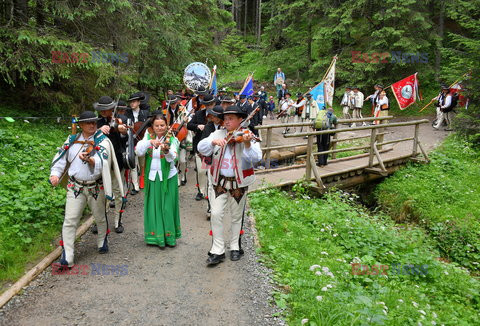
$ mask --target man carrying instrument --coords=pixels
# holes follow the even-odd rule
[[[208,157],[213,155],[212,165],[208,172],[212,183],[209,189],[209,195],[211,206],[211,234],[213,238],[211,249],[208,254],[207,265],[216,265],[225,259],[225,251],[224,228],[229,226],[224,225],[224,217],[227,209],[229,208],[231,219],[230,260],[235,261],[239,260],[244,253],[241,247],[241,238],[248,186],[255,182],[254,165],[262,159],[262,153],[259,143],[255,142],[253,133],[241,127],[242,121],[247,115],[242,109],[236,106],[229,106],[222,115],[225,127],[214,132],[208,137],[200,141],[197,148],[201,154]],[[240,130],[240,135],[235,134]]]
[[[197,177],[197,186],[198,192],[195,198],[198,201],[202,200],[207,194],[207,170],[203,168],[204,164],[203,162],[204,156],[199,153],[197,147],[202,135],[204,129],[207,122],[206,117],[206,112],[215,106],[215,100],[213,96],[207,93],[204,97],[201,103],[201,109],[195,113],[192,119],[187,123],[187,128],[195,133],[193,140],[193,146],[195,153],[195,169]]]
[[[124,171],[128,168],[124,165],[123,156],[126,150],[127,136],[127,127],[124,125],[127,121],[127,117],[123,115],[118,115],[118,107],[115,101],[110,96],[102,96],[97,102],[93,104],[94,109],[99,112],[100,117],[97,123],[97,128],[103,132],[110,140],[115,151],[115,155],[121,176],[120,184],[124,185]],[[121,195],[119,182],[115,179],[112,184],[115,203],[115,233],[121,233],[125,230],[120,219],[120,214],[124,207],[123,203],[126,199]],[[95,223],[92,229],[93,234],[97,232],[97,227]]]
[[[105,199],[112,200],[112,177],[120,180],[120,174],[113,146],[111,142],[102,131],[97,130],[97,118],[92,111],[86,111],[79,116],[78,123],[83,132],[69,136],[53,160],[49,182],[54,186],[58,185],[62,176],[68,173],[69,181],[67,188],[67,193],[65,211],[65,217],[62,230],[62,254],[59,263],[64,267],[71,267],[74,263],[74,244],[78,225],[86,204],[88,205],[97,223],[98,228],[97,245],[100,254],[108,253],[108,243],[107,239],[109,232],[106,210]],[[120,192],[123,198],[123,185],[119,183]]]
[[[141,101],[145,100],[144,93],[138,92],[131,95],[127,101],[129,104],[129,108],[126,112],[126,116],[133,124],[137,124],[137,126],[146,121],[149,116],[149,110],[141,110],[140,107]],[[140,188],[139,179],[142,174],[144,166],[145,159],[144,157],[138,158],[137,156],[136,161],[136,168],[131,170],[132,181],[134,189],[129,193],[132,195],[136,195]],[[137,135],[137,139],[140,140],[143,138],[143,134],[141,135]]]
[[[277,117],[281,119],[281,123],[285,124],[289,122],[289,119],[292,114],[292,109],[291,109],[294,103],[294,102],[291,98],[291,93],[287,92],[284,99],[280,100],[279,106],[280,108],[280,112]],[[290,127],[285,127],[285,130],[281,133],[286,134],[290,131]]]
[[[304,98],[303,94],[299,92],[298,94],[297,92],[297,99],[296,103],[291,106],[295,108],[294,124],[295,123],[303,122],[302,115],[303,111],[305,107],[306,101]],[[296,132],[296,126],[294,129],[294,132]],[[299,129],[303,130],[303,126]]]

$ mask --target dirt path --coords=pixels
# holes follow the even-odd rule
[[[193,200],[195,193],[193,172],[189,172],[189,183],[180,189],[181,217],[183,235],[176,248],[167,248],[163,250],[153,246],[146,246],[143,241],[143,194],[130,198],[124,221],[126,231],[122,234],[112,233],[110,239],[110,252],[106,255],[99,255],[95,249],[94,235],[88,231],[76,245],[76,263],[80,265],[102,264],[109,265],[128,265],[128,275],[52,275],[52,268],[48,269],[27,287],[22,294],[14,298],[0,312],[0,325],[279,325],[283,322],[272,316],[276,311],[270,306],[272,286],[268,270],[257,262],[249,220],[243,242],[246,254],[239,262],[233,262],[228,259],[223,263],[213,268],[207,268],[205,262],[211,242],[209,234],[210,225],[205,216],[206,201],[198,202]]]
[[[180,198],[183,238],[179,240],[177,247],[161,250],[157,247],[146,246],[143,241],[143,194],[130,198],[124,220],[126,232],[122,234],[111,234],[109,255],[98,255],[95,246],[94,236],[89,231],[76,245],[76,263],[80,265],[102,264],[109,265],[127,265],[128,275],[52,275],[51,267],[43,273],[0,311],[0,325],[200,325],[282,325],[283,321],[271,316],[277,312],[271,304],[273,287],[269,271],[258,262],[253,243],[250,221],[247,217],[244,241],[245,255],[239,262],[232,262],[228,259],[217,267],[207,268],[205,262],[211,241],[209,234],[210,225],[205,216],[206,203],[193,200],[195,194],[193,169],[190,170],[188,185],[180,188]],[[441,131],[433,131],[429,124],[423,124],[420,131],[422,143],[431,151],[448,133]],[[283,139],[281,129],[277,129],[274,144],[302,142],[301,139]],[[414,127],[394,128],[403,137],[411,137]],[[279,122],[267,120],[267,124]]]

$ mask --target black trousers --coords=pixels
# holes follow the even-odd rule
[[[316,136],[317,138],[317,144],[318,152],[326,151],[329,150],[330,144],[330,140],[331,134],[322,134]],[[317,164],[320,165],[327,165],[327,162],[328,154],[321,154],[323,155],[318,155]]]

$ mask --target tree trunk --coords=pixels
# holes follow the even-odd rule
[[[438,82],[440,78],[441,51],[440,53],[440,51],[443,46],[443,45],[442,41],[444,36],[444,24],[445,4],[445,0],[440,0],[439,3],[440,9],[439,7],[438,26],[438,39],[436,43],[435,57],[435,73],[436,81]]]
[[[261,14],[261,5],[262,1],[261,0],[257,0],[258,2],[258,9],[257,13],[258,17],[257,24],[257,45],[260,45],[261,39],[261,23],[262,19]]]
[[[244,18],[244,37],[246,37],[247,33],[247,25],[248,9],[248,5],[247,7],[248,2],[249,1],[245,0]]]
[[[14,3],[15,3],[14,16],[14,20],[20,23],[20,25],[21,25],[25,24],[28,20],[28,11],[27,13],[28,7],[28,1],[26,0],[15,0]]]

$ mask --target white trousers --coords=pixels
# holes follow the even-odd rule
[[[343,106],[343,118],[346,119],[351,119],[352,117],[350,113],[350,108],[347,106]]]
[[[141,157],[135,156],[135,168],[130,171],[131,175],[132,182],[134,187],[134,190],[139,191],[140,187],[139,186],[139,178],[144,167],[145,163],[145,157],[143,156]]]
[[[195,156],[196,169],[197,181],[197,185],[198,191],[204,195],[206,195],[208,191],[207,186],[207,180],[208,166],[205,164],[197,153]]]
[[[438,106],[437,108],[437,119],[436,117],[437,122],[434,127],[435,129],[439,129],[442,125],[444,121],[445,120],[447,124],[447,129],[450,125],[450,112],[442,112]]]
[[[211,208],[211,217],[212,239],[213,237],[210,253],[220,255],[225,252],[225,236],[224,232],[228,225],[225,225],[224,220],[226,210],[229,209],[231,218],[230,227],[231,233],[230,246],[230,250],[239,250],[240,246],[239,245],[240,233],[242,229],[242,223],[245,207],[247,195],[247,191],[238,203],[231,195],[229,191],[216,197],[215,196],[215,192],[212,184],[209,188],[209,197]]]
[[[179,177],[178,178],[178,185],[182,184],[181,183],[181,181],[186,180],[187,166],[187,158],[186,160],[187,150],[184,148],[180,148],[179,153],[178,167],[177,168]]]
[[[98,230],[97,241],[97,247],[100,248],[102,247],[106,238],[108,223],[106,219],[106,211],[104,190],[100,189],[97,199],[94,198],[90,192],[85,188],[75,199],[74,188],[70,187],[67,192],[65,211],[65,217],[62,230],[62,237],[65,253],[65,257],[70,267],[74,262],[74,244],[76,235],[76,231],[86,205],[89,207],[96,221]]]

